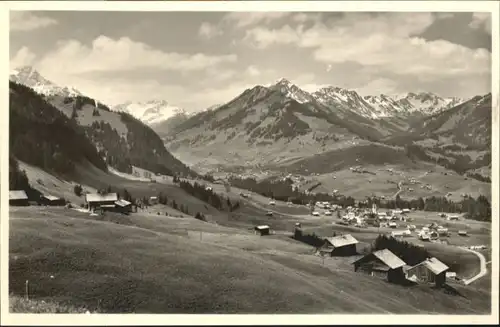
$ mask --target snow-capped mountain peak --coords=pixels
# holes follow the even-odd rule
[[[73,97],[78,95],[82,95],[78,90],[72,87],[61,87],[57,85],[51,81],[43,77],[36,69],[31,66],[23,66],[14,69],[10,72],[9,76],[9,80],[27,86],[31,88],[36,92],[40,94],[49,96],[52,95],[59,95],[67,97]]]
[[[284,95],[300,103],[311,102],[309,101],[314,101],[314,97],[309,93],[303,90],[292,82],[285,78],[281,78],[274,84],[269,87],[269,89],[274,90],[278,90]]]
[[[404,96],[400,96],[397,98],[397,102],[401,109],[410,113],[417,112],[427,115],[431,115],[451,108],[457,105],[466,101],[466,99],[459,98],[455,97],[444,98],[437,95],[431,92],[410,92]]]
[[[142,102],[131,102],[129,101],[119,105],[113,107],[113,110],[126,112],[132,115],[136,118],[140,120],[149,125],[157,124],[166,120],[176,115],[185,115],[187,114],[185,110],[176,106],[170,105],[167,100],[160,99],[158,100],[153,100]]]

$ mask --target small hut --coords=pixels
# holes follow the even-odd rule
[[[254,229],[256,234],[260,234],[260,236],[269,235],[270,233],[270,227],[267,225],[259,225],[261,226],[256,226]]]
[[[29,205],[27,193],[23,190],[9,190],[9,205],[12,206],[27,206]]]
[[[115,211],[126,214],[129,214],[131,211],[132,213],[132,203],[128,201],[121,199],[116,201],[115,202]]]
[[[67,202],[63,199],[55,196],[49,195],[42,195],[39,200],[40,204],[50,206],[64,206],[66,203]]]

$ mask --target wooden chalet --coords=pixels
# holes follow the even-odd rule
[[[97,209],[101,209],[105,210],[115,206],[115,202],[118,201],[118,197],[117,193],[100,194],[96,193],[87,193],[86,196],[85,200],[88,206],[90,211],[93,211]]]
[[[388,249],[383,249],[371,253],[361,258],[354,262],[354,270],[363,272],[379,278],[386,279],[390,282],[400,282],[406,280],[403,267],[407,264]]]
[[[357,254],[356,245],[358,242],[351,234],[347,234],[345,235],[336,236],[328,238],[325,238],[325,244],[320,249],[321,254],[328,254],[331,256],[351,256]]]
[[[440,287],[446,283],[446,273],[449,269],[449,267],[436,258],[432,257],[427,259],[416,265],[409,268],[406,272],[406,278],[415,282],[434,283],[436,287]]]

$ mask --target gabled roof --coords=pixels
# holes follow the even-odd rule
[[[337,247],[341,247],[354,244],[357,244],[358,242],[352,235],[348,234],[344,235],[327,238],[326,241],[330,243],[332,246]]]
[[[406,265],[406,263],[394,254],[389,250],[388,249],[384,249],[382,250],[376,251],[372,253],[372,254],[392,269],[396,269],[402,267]]]
[[[412,267],[409,269],[412,269],[417,266],[424,265],[435,274],[437,275],[449,269],[449,267],[436,258],[432,257],[427,259]]]
[[[25,191],[23,190],[9,190],[9,200],[28,200],[28,197]]]
[[[263,229],[267,229],[271,228],[267,225],[262,225],[254,227],[259,230]]]
[[[88,202],[92,202],[111,201],[117,201],[118,199],[117,193],[110,193],[102,195],[97,193],[90,193],[86,194],[86,201]]]
[[[43,195],[43,197],[50,201],[53,201],[60,200],[60,198],[55,196],[49,195]]]
[[[121,207],[125,207],[131,204],[131,202],[121,199],[116,201],[115,200],[115,204]]]

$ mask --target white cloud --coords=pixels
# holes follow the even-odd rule
[[[383,78],[379,78],[371,81],[362,86],[355,89],[358,93],[364,96],[365,95],[392,94],[396,92],[398,84],[394,81],[390,79]]]
[[[202,37],[206,39],[211,39],[219,35],[223,34],[222,30],[217,26],[207,22],[203,22],[200,26],[198,34]]]
[[[287,17],[293,14],[293,12],[232,12],[224,16],[223,22],[233,23],[236,27],[241,28],[247,27],[264,23],[268,23],[277,20]]]
[[[57,24],[57,21],[51,18],[40,16],[42,15],[36,15],[30,12],[18,11],[10,11],[10,29],[13,31],[28,31],[32,30],[46,27]]]
[[[349,14],[336,21],[330,26],[318,22],[308,29],[301,25],[294,27],[286,25],[278,29],[271,29],[263,27],[256,27],[247,31],[244,40],[259,49],[264,49],[276,44],[293,45],[311,49],[313,58],[317,61],[327,64],[336,64],[348,62],[355,62],[366,67],[373,67],[381,72],[385,71],[391,73],[416,75],[427,74],[439,76],[489,72],[491,68],[491,54],[483,49],[471,49],[442,40],[429,41],[411,36],[422,32],[433,23],[435,17],[430,13],[418,13],[414,14],[392,13],[379,15],[363,14]]]
[[[469,23],[469,27],[476,29],[480,29],[481,28],[487,33],[491,34],[491,13],[487,12],[488,13],[484,12],[485,13],[474,13],[472,19],[473,20]]]
[[[27,66],[32,65],[36,57],[36,56],[28,47],[24,46],[24,47],[20,48],[14,56],[14,57],[10,59],[10,69],[23,66]]]
[[[259,76],[261,75],[261,71],[256,67],[252,65],[246,69],[246,73],[251,76]]]
[[[144,43],[136,42],[127,37],[115,40],[105,36],[100,36],[92,42],[90,47],[75,40],[59,42],[57,47],[46,55],[39,63],[40,67],[47,70],[54,70],[66,74],[78,74],[90,72],[130,71],[139,69],[152,68],[159,70],[186,71],[199,71],[225,63],[231,63],[237,61],[237,56],[233,54],[216,56],[206,55],[202,53],[192,54],[185,54],[173,52],[168,53],[153,48]]]

